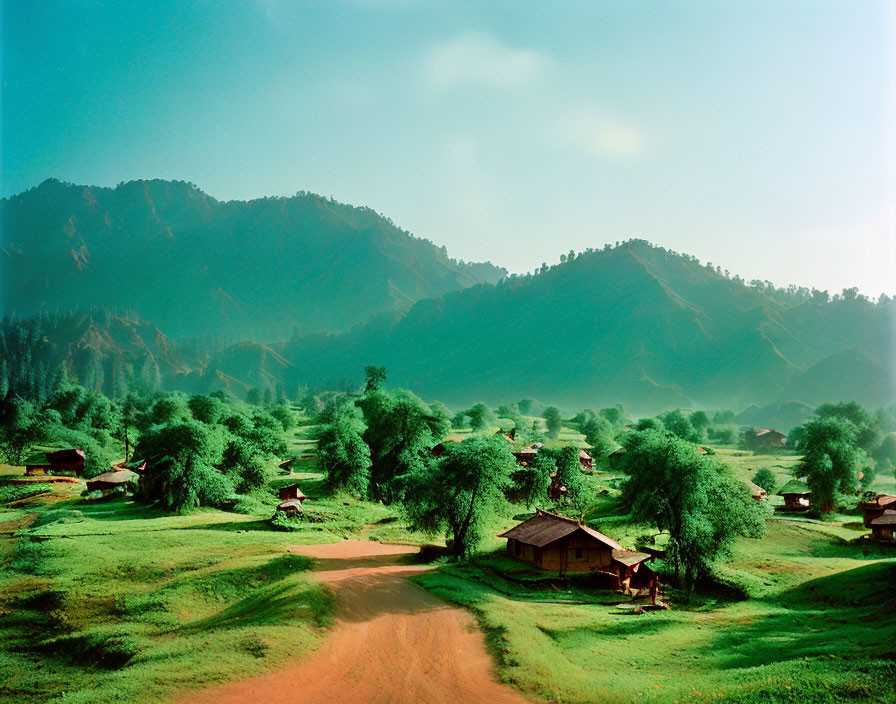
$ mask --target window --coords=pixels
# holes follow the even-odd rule
[[[584,559],[585,555],[585,550],[582,548],[576,548],[575,551],[575,558],[578,560]]]

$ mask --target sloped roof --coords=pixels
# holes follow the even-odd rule
[[[896,525],[896,511],[891,510],[887,510],[879,517],[872,520],[870,524],[873,526]]]
[[[811,493],[806,483],[799,480],[793,479],[788,482],[778,491],[778,495],[791,494],[807,494]]]
[[[744,482],[747,487],[751,492],[753,496],[766,496],[768,492],[763,488],[759,486],[753,482],[748,480],[744,480]]]
[[[302,503],[299,499],[290,499],[289,500],[282,502],[277,506],[277,510],[283,510],[289,508],[295,508],[298,510],[303,510]]]
[[[624,550],[618,542],[599,532],[581,524],[574,520],[536,509],[535,517],[530,518],[498,536],[517,540],[524,544],[540,547],[550,544],[577,531],[581,531],[612,549]]]
[[[100,482],[116,484],[122,484],[139,479],[139,475],[129,470],[123,469],[115,471],[109,471],[98,475],[86,481],[91,483],[96,482]]]
[[[878,494],[873,501],[866,502],[862,502],[859,504],[859,508],[866,509],[877,509],[889,506],[896,508],[896,496],[894,496],[883,494]]]
[[[652,558],[652,555],[644,553],[622,549],[614,549],[612,552],[612,559],[626,566],[630,567],[643,562]]]

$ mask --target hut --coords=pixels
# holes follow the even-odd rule
[[[593,469],[593,459],[583,448],[579,453],[579,462],[582,468],[590,470]]]
[[[531,563],[540,568],[563,573],[574,572],[598,572],[611,576],[617,589],[627,589],[631,579],[640,569],[644,562],[653,559],[651,555],[624,549],[618,542],[599,532],[574,520],[537,509],[534,516],[498,536],[507,539],[507,554],[516,559]]]
[[[126,493],[130,493],[139,479],[139,475],[136,473],[127,469],[119,469],[114,471],[109,471],[96,476],[87,481],[87,488],[88,492],[100,491],[105,495],[115,492]]]
[[[301,514],[303,511],[303,504],[304,496],[303,499],[291,499],[281,502],[277,507],[277,512],[282,512],[289,516],[295,516]]]
[[[873,500],[860,502],[858,506],[864,513],[863,523],[866,528],[870,528],[873,520],[883,515],[888,510],[896,510],[896,496],[892,496],[883,494],[877,494]]]
[[[810,505],[811,493],[805,483],[797,480],[791,480],[780,489],[778,493],[784,500],[783,510],[794,511],[804,511],[809,509]]]
[[[280,487],[278,491],[278,495],[281,501],[296,500],[300,502],[304,501],[307,497],[302,492],[298,484],[292,484],[290,485]]]
[[[753,499],[759,501],[765,500],[769,497],[767,491],[753,482],[745,479],[745,484],[750,491]]]
[[[48,473],[50,469],[50,464],[45,451],[39,451],[33,453],[26,458],[24,463],[26,469],[25,473],[27,476],[38,475],[43,475]]]
[[[743,437],[744,443],[748,449],[757,450],[770,450],[783,449],[786,441],[786,435],[774,429],[768,429],[754,428],[743,433]]]
[[[548,487],[547,493],[550,499],[556,501],[569,495],[568,488],[559,481],[556,477],[556,472],[551,475],[551,481]]]
[[[543,443],[537,442],[512,453],[520,466],[528,466],[528,463],[533,460],[543,446]]]
[[[69,448],[45,453],[50,466],[49,473],[54,475],[83,476],[84,471],[85,455],[84,451],[80,449]]]
[[[879,541],[889,543],[896,543],[896,510],[885,510],[881,515],[871,520],[870,525],[872,533],[872,538]]]

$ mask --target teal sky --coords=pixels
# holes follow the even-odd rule
[[[217,2],[4,0],[2,19],[2,195],[9,197],[50,177],[106,186],[136,178],[184,178],[219,199],[241,199],[309,190],[380,211],[411,232],[446,246],[454,257],[499,263],[514,271],[527,271],[563,253],[637,236],[719,265],[743,276],[836,290],[855,284],[870,295],[896,292],[895,4],[887,0],[704,2],[366,2]]]

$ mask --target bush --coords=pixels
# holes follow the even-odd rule
[[[120,669],[139,653],[139,647],[137,641],[127,633],[118,629],[98,628],[97,630],[81,632],[54,638],[44,641],[37,646],[38,650],[51,653],[77,663],[91,664],[108,669]]]
[[[52,490],[52,484],[48,483],[35,483],[33,484],[0,486],[0,504],[4,504],[49,492]]]
[[[763,489],[770,494],[773,493],[777,485],[777,481],[773,472],[767,468],[762,468],[757,471],[752,480],[755,484]]]
[[[29,528],[37,528],[52,524],[58,524],[79,523],[84,521],[84,516],[82,512],[77,510],[60,509],[46,511],[38,515]]]

